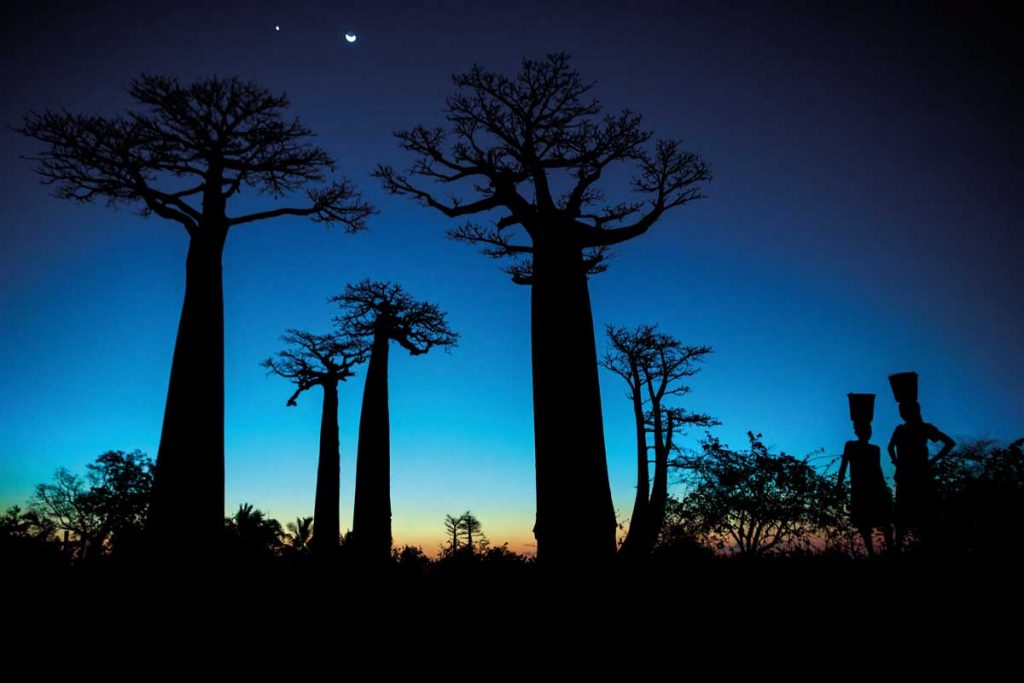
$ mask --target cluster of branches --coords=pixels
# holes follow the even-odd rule
[[[416,300],[397,283],[366,280],[347,286],[342,293],[328,299],[342,308],[342,313],[334,318],[334,327],[329,333],[319,334],[290,328],[280,339],[289,347],[260,364],[270,373],[290,380],[297,387],[286,403],[293,407],[302,393],[314,387],[346,380],[355,374],[353,368],[368,360],[374,340],[383,335],[399,344],[413,355],[421,355],[436,347],[448,350],[457,343],[458,335],[450,329],[445,314],[436,304]]]
[[[629,110],[602,116],[600,103],[588,95],[594,84],[584,81],[563,52],[538,60],[523,60],[519,73],[511,77],[476,66],[453,79],[457,92],[448,98],[445,112],[448,128],[419,126],[395,133],[402,147],[417,157],[405,172],[383,165],[375,172],[390,193],[409,196],[453,219],[497,211],[498,215],[489,226],[472,221],[448,233],[452,239],[479,246],[487,257],[515,259],[507,270],[517,284],[532,283],[532,256],[546,232],[558,231],[568,242],[585,251],[585,263],[590,273],[604,271],[608,248],[644,233],[667,211],[703,196],[699,184],[712,178],[708,165],[695,153],[684,151],[678,140],[659,140],[650,148],[653,133],[643,128],[640,115]],[[618,162],[632,163],[635,170],[631,187],[638,199],[607,202],[598,184],[608,167]],[[427,188],[434,183],[452,192],[447,198]],[[521,229],[527,239],[517,241],[508,230]],[[556,189],[564,184],[570,188],[562,194]]]
[[[289,106],[288,98],[237,78],[207,78],[186,85],[165,76],[144,74],[130,82],[127,92],[140,107],[122,116],[102,117],[47,110],[28,114],[17,130],[48,145],[43,152],[30,158],[44,183],[54,185],[56,197],[82,202],[103,199],[109,204],[138,204],[143,215],[154,214],[182,225],[193,235],[219,211],[223,229],[280,216],[306,216],[315,221],[342,225],[349,231],[361,230],[374,210],[361,197],[347,178],[319,186],[336,167],[328,152],[308,142],[313,133],[297,119],[286,120],[281,113]],[[287,206],[231,217],[222,214],[227,201],[247,187],[277,199],[297,191],[305,191],[306,205]]]
[[[21,513],[20,509],[7,512],[12,531],[44,538],[61,535],[65,549],[76,558],[92,557],[124,549],[137,541],[142,531],[148,508],[153,478],[153,462],[139,450],[128,452],[116,450],[103,453],[87,466],[85,475],[78,475],[63,467],[59,468],[51,481],[37,484],[27,513]]]
[[[833,478],[815,468],[810,462],[810,456],[800,459],[782,452],[773,454],[764,443],[761,435],[748,432],[749,449],[733,450],[709,433],[697,451],[681,454],[672,461],[686,493],[670,506],[670,523],[685,534],[716,550],[749,555],[757,555],[786,550],[811,549],[813,543],[820,542],[823,547],[830,538],[849,533],[843,491],[835,486]]]

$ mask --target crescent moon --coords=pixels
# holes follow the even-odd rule
[[[345,36],[345,40],[350,43],[354,43],[357,39],[357,35],[355,34],[346,33]]]

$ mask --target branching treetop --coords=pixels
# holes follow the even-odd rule
[[[152,213],[181,224],[192,234],[206,226],[220,229],[284,215],[306,216],[353,231],[365,228],[365,220],[373,211],[347,179],[316,188],[309,186],[325,182],[335,163],[324,150],[309,143],[312,132],[297,119],[286,120],[282,113],[289,103],[285,95],[275,95],[258,85],[235,78],[223,79],[215,77],[184,85],[172,78],[144,74],[130,82],[128,93],[141,107],[120,117],[87,116],[48,110],[28,114],[16,130],[47,145],[43,152],[31,158],[44,183],[54,185],[57,197],[83,202],[104,199],[110,204],[139,203],[144,216]],[[245,187],[279,198],[296,191],[305,191],[307,203],[232,217],[226,216],[226,201]]]
[[[680,382],[698,373],[705,356],[713,351],[709,346],[686,346],[672,336],[659,332],[656,325],[647,324],[630,329],[610,325],[605,329],[611,345],[601,361],[602,366],[625,379],[629,387],[628,396],[631,400],[638,396],[645,407],[644,420],[647,431],[654,434],[656,442],[661,443],[666,451],[674,449],[673,436],[685,427],[701,426],[708,427],[720,424],[718,420],[706,414],[694,413],[678,407],[666,407],[662,402],[666,396],[680,396],[690,392],[690,387]]]
[[[304,391],[327,382],[345,381],[349,377],[354,376],[353,367],[365,361],[367,346],[361,340],[336,334],[318,335],[290,328],[280,339],[291,347],[279,353],[276,358],[269,358],[260,363],[268,372],[288,379],[297,385],[297,389],[287,402],[287,406],[296,406],[298,396]]]
[[[599,103],[588,96],[593,84],[584,82],[565,54],[551,54],[541,61],[525,60],[514,78],[486,71],[479,65],[453,79],[458,91],[448,98],[445,113],[449,129],[418,127],[396,133],[402,147],[418,156],[410,168],[402,173],[389,166],[379,166],[375,173],[392,193],[410,196],[454,219],[497,209],[501,214],[491,227],[470,223],[449,233],[452,238],[481,246],[487,256],[516,258],[531,255],[542,235],[553,230],[588,252],[588,267],[595,273],[605,249],[644,233],[669,209],[702,197],[700,183],[711,179],[710,169],[698,154],[684,151],[677,140],[660,140],[649,146],[653,133],[642,128],[640,115],[628,110],[602,117]],[[625,161],[635,166],[632,188],[638,199],[607,203],[597,185],[609,164]],[[428,188],[428,183],[469,190],[469,199],[451,193],[447,198]],[[518,225],[530,239],[516,244],[506,229]],[[515,279],[529,281],[529,265],[510,269]]]
[[[686,346],[672,336],[658,331],[656,325],[642,325],[633,329],[621,328],[610,325],[605,329],[611,345],[601,362],[602,366],[624,378],[632,391],[638,391],[642,385],[647,385],[648,397],[644,400],[660,401],[666,396],[676,396],[688,393],[691,389],[679,382],[700,372],[699,365],[712,350],[709,346]]]
[[[452,331],[448,325],[445,313],[435,304],[415,300],[400,286],[394,283],[365,280],[357,284],[347,286],[342,294],[332,297],[331,301],[339,304],[345,312],[334,320],[346,334],[366,340],[371,340],[381,334],[398,343],[413,355],[425,354],[433,347],[449,349],[457,343],[458,334]]]

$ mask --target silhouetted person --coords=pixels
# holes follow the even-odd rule
[[[848,394],[850,414],[857,440],[846,442],[836,484],[841,485],[849,465],[851,486],[851,522],[861,535],[869,556],[874,556],[873,531],[876,527],[882,531],[886,550],[894,548],[892,522],[892,497],[881,469],[879,447],[869,443],[872,432],[872,424],[875,394]]]
[[[899,405],[899,413],[904,423],[896,427],[888,445],[888,452],[895,466],[896,494],[895,516],[897,544],[901,547],[907,530],[914,530],[919,538],[927,535],[934,511],[934,487],[930,466],[928,442],[943,442],[943,447],[931,462],[944,458],[956,444],[953,440],[933,425],[922,420],[920,405],[917,400],[917,372],[892,374],[889,378],[895,398]]]

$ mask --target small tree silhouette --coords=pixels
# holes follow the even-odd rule
[[[606,330],[610,346],[602,360],[602,365],[625,380],[628,387],[627,396],[632,402],[635,425],[637,456],[637,488],[629,529],[622,548],[624,556],[645,557],[653,550],[663,526],[666,512],[669,456],[675,447],[674,436],[686,426],[709,427],[720,423],[709,415],[664,406],[665,398],[689,394],[690,388],[680,382],[698,373],[704,357],[713,350],[706,346],[686,346],[673,337],[657,331],[657,325],[642,325],[632,329],[620,328],[609,325]],[[653,451],[654,475],[652,486],[649,470],[649,451]],[[649,434],[653,443],[648,445]]]
[[[450,538],[447,548],[443,548],[442,552],[445,556],[452,557],[460,554],[460,541],[464,554],[471,555],[477,552],[485,552],[490,545],[483,532],[481,521],[468,510],[457,516],[445,515],[445,533]]]
[[[412,355],[423,355],[436,346],[448,350],[456,344],[458,335],[449,328],[445,315],[436,304],[416,301],[396,283],[365,281],[347,287],[343,293],[332,298],[344,311],[335,321],[344,333],[367,344],[370,352],[360,419],[352,535],[353,546],[358,557],[376,563],[386,563],[391,556],[390,454],[390,426],[388,392],[388,364],[390,344],[395,341]]]
[[[291,550],[300,555],[310,548],[314,529],[314,517],[297,517],[295,521],[287,523],[288,539],[288,543]]]
[[[277,357],[264,360],[262,364],[271,373],[290,380],[298,386],[287,402],[288,407],[296,405],[300,394],[319,385],[323,391],[323,399],[314,515],[316,532],[312,539],[312,547],[318,554],[338,549],[340,533],[340,455],[338,413],[338,384],[355,374],[350,369],[365,360],[366,346],[360,341],[335,334],[321,335],[290,329],[281,339],[292,347],[279,353]]]
[[[448,233],[453,239],[481,246],[486,256],[514,259],[508,270],[514,282],[531,286],[531,319],[537,495],[536,535],[539,557],[554,562],[609,560],[614,555],[616,523],[606,463],[593,324],[587,277],[604,269],[608,248],[646,233],[667,211],[701,197],[700,183],[712,177],[706,163],[672,139],[646,147],[653,134],[642,128],[640,116],[628,110],[601,118],[601,106],[587,95],[593,85],[583,80],[564,54],[552,54],[541,60],[524,60],[518,74],[510,77],[475,67],[453,78],[457,92],[448,98],[445,113],[449,130],[419,126],[396,134],[402,147],[417,157],[406,173],[381,165],[376,172],[389,192],[409,196],[453,219],[498,212],[492,226],[469,223]],[[597,185],[608,168],[620,162],[633,163],[636,172],[631,186],[639,200],[605,203]],[[448,190],[463,186],[471,197],[446,199],[428,187],[431,182]],[[565,420],[565,396],[572,395],[574,420]]]
[[[346,179],[317,189],[335,165],[327,152],[307,142],[312,132],[298,121],[283,118],[288,99],[246,81],[213,77],[186,84],[165,76],[143,75],[129,83],[128,93],[138,106],[123,116],[104,117],[49,111],[26,115],[18,131],[47,145],[42,153],[31,158],[44,183],[54,185],[56,197],[81,202],[104,200],[110,205],[138,205],[144,216],[154,215],[182,226],[189,238],[185,294],[173,359],[157,462],[149,524],[151,534],[172,547],[185,543],[214,544],[221,536],[224,502],[224,376],[222,250],[231,228],[284,216],[306,217],[354,231],[362,229],[372,210]],[[246,187],[276,199],[304,190],[304,202],[240,215],[229,215],[228,205]]]
[[[449,549],[452,554],[457,553],[462,533],[462,516],[445,515],[445,529],[446,535],[450,537]]]

